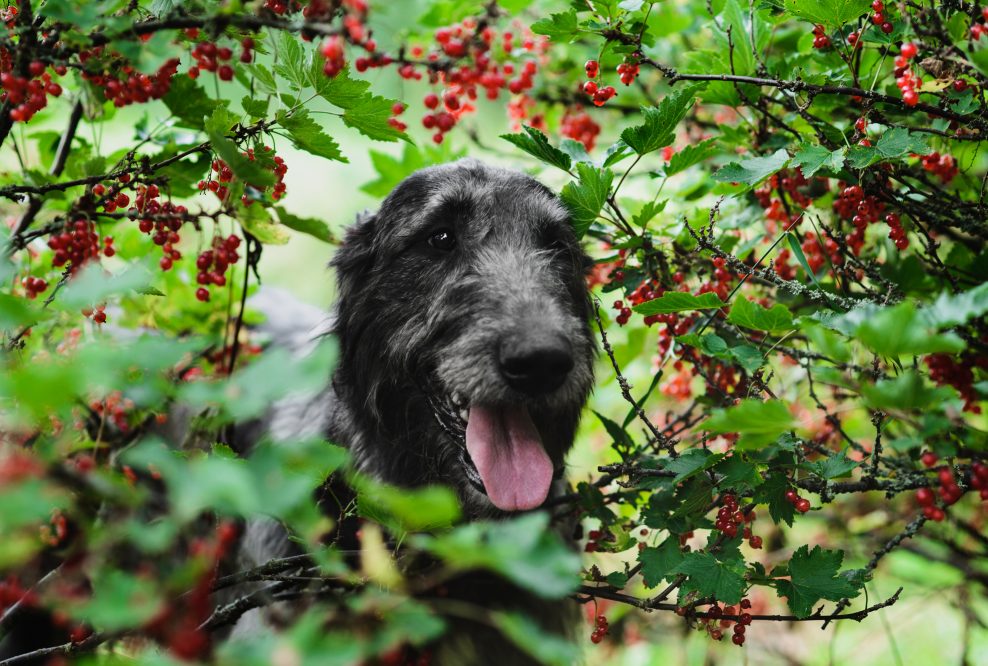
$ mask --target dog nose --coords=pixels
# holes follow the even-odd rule
[[[506,381],[512,388],[530,395],[540,395],[553,391],[561,386],[574,364],[571,348],[568,340],[560,334],[551,334],[533,335],[529,333],[524,335],[519,334],[506,336],[502,339],[499,352],[500,371]]]

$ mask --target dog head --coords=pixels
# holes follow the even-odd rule
[[[408,485],[437,482],[455,485],[468,506],[514,511],[534,508],[543,502],[572,442],[579,416],[591,388],[594,345],[589,326],[590,305],[584,277],[589,262],[572,231],[567,211],[548,189],[527,175],[468,160],[418,171],[396,187],[375,214],[363,217],[351,228],[334,261],[339,289],[336,320],[342,358],[333,383],[349,414],[351,445],[358,465],[393,483]]]

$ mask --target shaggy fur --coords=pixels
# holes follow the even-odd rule
[[[273,341],[303,353],[327,326],[338,339],[340,358],[330,389],[318,396],[276,404],[263,428],[278,440],[318,434],[347,447],[360,471],[401,487],[443,483],[456,489],[468,519],[495,518],[506,514],[493,505],[464,445],[468,412],[477,405],[526,407],[557,473],[550,497],[563,489],[561,470],[592,383],[593,343],[588,323],[589,303],[584,277],[588,262],[573,233],[565,209],[547,188],[522,174],[466,160],[417,172],[397,186],[375,214],[362,216],[350,229],[333,262],[340,294],[331,323],[317,311],[268,293],[256,304],[277,315],[266,328]],[[562,634],[568,612],[561,603],[549,604],[486,575],[476,574],[452,583],[449,594],[483,606],[526,610],[548,629]],[[439,664],[523,664],[529,661],[492,630],[461,622],[438,649]],[[289,553],[289,543],[278,525],[260,521],[249,525],[243,545],[247,566]],[[233,636],[250,634],[265,620],[256,610],[240,621]]]

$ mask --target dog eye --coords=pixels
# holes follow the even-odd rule
[[[429,237],[428,243],[432,248],[446,252],[450,251],[455,247],[456,243],[455,237],[451,231],[447,229],[443,229],[436,232]]]

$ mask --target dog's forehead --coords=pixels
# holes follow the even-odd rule
[[[514,227],[532,230],[547,225],[567,225],[569,217],[567,210],[553,193],[539,182],[523,173],[486,165],[475,160],[463,160],[446,165],[425,169],[415,173],[396,187],[383,204],[381,210],[382,223],[393,227],[389,231],[399,237],[415,233],[422,225],[437,220],[460,218],[464,221],[482,219],[499,227]]]

